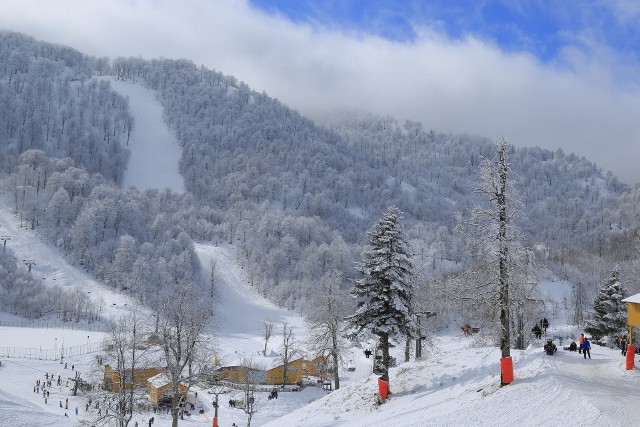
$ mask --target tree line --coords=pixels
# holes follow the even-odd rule
[[[422,124],[385,117],[344,115],[317,124],[264,93],[258,93],[233,77],[184,60],[127,58],[93,58],[66,47],[49,45],[15,33],[1,33],[0,94],[8,114],[1,114],[0,134],[5,187],[12,195],[15,211],[25,226],[46,228],[46,236],[72,258],[111,286],[133,293],[146,303],[157,288],[195,279],[199,267],[189,243],[190,239],[235,245],[239,262],[259,292],[286,307],[310,314],[323,274],[333,271],[341,272],[340,290],[349,289],[352,266],[366,242],[366,231],[389,205],[395,205],[406,215],[406,232],[420,280],[419,293],[426,295],[463,274],[481,269],[478,258],[470,255],[468,237],[455,232],[458,214],[467,215],[482,198],[473,191],[481,158],[493,155],[493,142],[478,136],[443,133],[423,128]],[[508,146],[508,154],[526,217],[518,220],[524,246],[535,252],[547,275],[582,283],[591,297],[615,261],[620,261],[622,275],[632,290],[638,288],[638,261],[629,249],[634,247],[638,228],[637,187],[629,188],[585,158],[559,151]],[[133,123],[126,102],[111,90],[108,82],[90,80],[91,73],[134,81],[156,90],[165,110],[166,122],[175,133],[183,150],[179,164],[189,192],[182,197],[165,191],[140,192],[116,187],[126,163],[126,142]],[[440,292],[447,305],[447,292]]]

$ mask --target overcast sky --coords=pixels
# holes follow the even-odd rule
[[[502,135],[517,146],[536,146],[584,155],[631,184],[640,180],[640,75],[640,2],[633,0],[487,0],[483,1],[337,0],[0,0],[0,29],[20,31],[41,40],[64,44],[93,55],[185,58],[233,76],[312,117],[334,109],[357,109],[419,121],[433,130],[478,134],[494,139]]]

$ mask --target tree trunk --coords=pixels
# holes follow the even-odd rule
[[[339,381],[338,365],[339,359],[338,332],[337,328],[332,331],[332,346],[333,346],[331,354],[334,370],[333,368],[333,372],[334,390],[338,390],[340,386]]]
[[[178,427],[179,411],[180,397],[174,391],[174,394],[172,398],[172,427]]]
[[[405,362],[409,362],[410,358],[411,340],[412,339],[408,336],[406,337],[405,348]]]
[[[382,360],[385,371],[384,373],[388,375],[390,363],[389,346],[389,335],[385,333],[380,334],[380,346],[382,351],[382,355],[383,359]]]
[[[510,300],[509,295],[508,258],[507,225],[506,197],[507,177],[507,170],[508,168],[505,156],[507,145],[502,143],[499,150],[499,188],[497,194],[497,204],[499,212],[499,228],[498,233],[499,255],[499,280],[500,296],[501,344],[501,353],[503,358],[510,357],[510,319],[509,312]]]

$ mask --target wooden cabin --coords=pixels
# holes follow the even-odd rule
[[[147,368],[143,369],[125,370],[124,375],[124,389],[131,389],[132,383],[141,388],[146,388],[148,379],[160,373],[164,369],[160,368]],[[103,389],[117,393],[120,389],[120,375],[118,371],[114,369],[109,365],[105,365],[103,381]]]
[[[159,405],[163,400],[171,397],[170,395],[171,391],[170,389],[171,385],[169,380],[165,373],[161,373],[147,379],[147,393],[153,405]],[[184,396],[186,400],[187,387],[182,384],[178,384],[179,393]]]
[[[284,372],[284,365],[280,365],[271,369],[266,372],[266,384],[271,384],[275,385],[280,384],[296,384],[302,382],[305,377],[317,377],[321,379],[326,378],[327,374],[328,362],[326,357],[319,356],[312,360],[302,358],[291,361],[288,365],[287,370],[287,375],[286,382],[283,378]]]
[[[622,301],[627,303],[628,322],[629,330],[629,343],[633,343],[633,327],[640,327],[640,293],[631,296],[622,300]]]
[[[244,384],[248,382],[255,384],[263,384],[265,379],[266,371],[259,369],[240,366],[225,366],[215,370],[213,373],[214,379],[218,381],[227,381],[238,384]]]

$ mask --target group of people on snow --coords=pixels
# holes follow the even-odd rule
[[[579,354],[583,354],[583,358],[591,357],[590,353],[591,345],[590,341],[585,336],[583,332],[579,339],[579,343],[572,341],[570,345],[563,349],[573,352],[578,350]],[[546,333],[550,323],[547,318],[542,318],[535,324],[531,330],[536,339],[541,339],[542,335]],[[558,350],[552,339],[547,339],[543,346],[543,349],[547,355],[552,355]],[[622,340],[621,336],[620,340]]]
[[[589,339],[585,337],[584,333],[582,333],[577,343],[574,341],[572,341],[568,348],[564,349],[572,352],[577,350],[579,354],[583,354],[583,358],[591,358],[590,351],[591,347],[591,343]],[[627,335],[620,335],[615,338],[616,345],[621,349],[621,355],[626,356],[629,341]],[[546,344],[545,346],[545,352],[546,350]]]
[[[589,359],[591,359],[590,351],[591,347],[591,344],[587,337],[584,336],[584,333],[582,333],[579,340],[580,344],[579,349],[579,353],[582,353],[585,359],[586,359],[588,354]]]
[[[588,338],[582,333],[579,339],[579,345],[573,340],[569,346],[564,349],[572,352],[578,350],[579,354],[583,354],[583,358],[591,358],[590,352],[591,344]],[[548,339],[544,344],[543,348],[547,355],[552,355],[558,350],[552,339]]]

